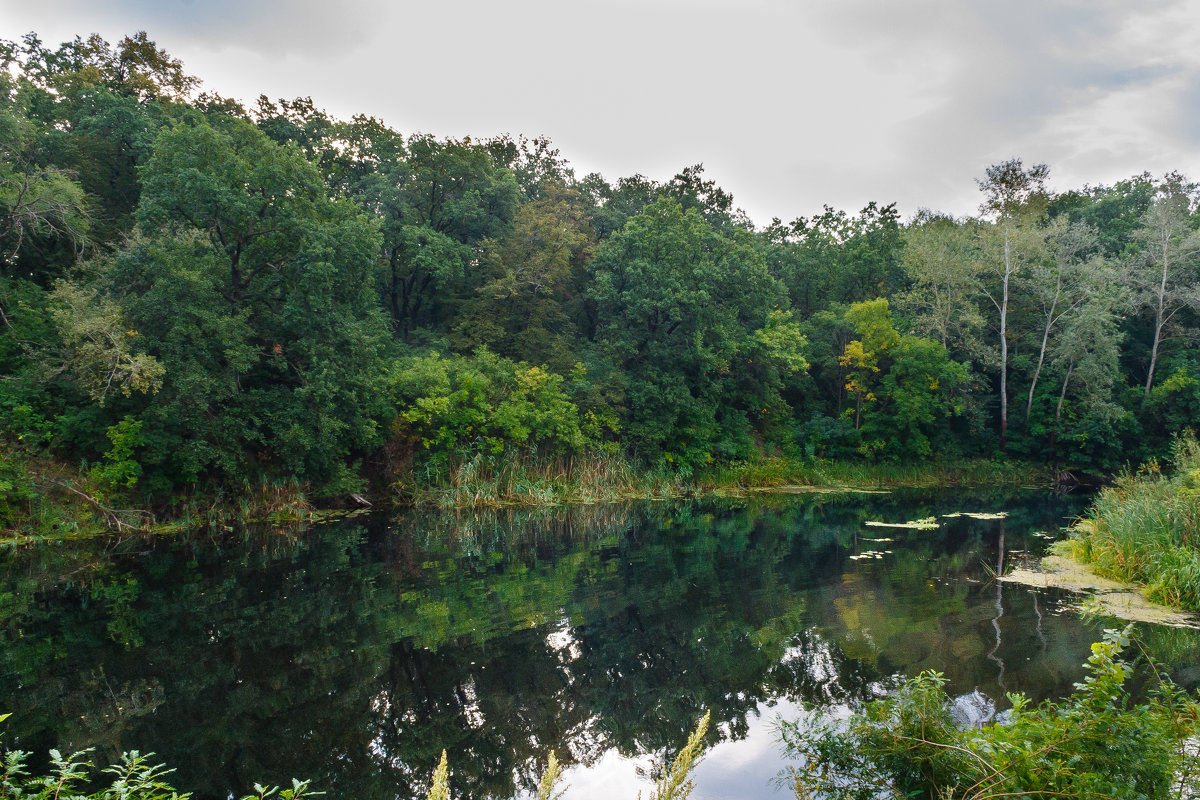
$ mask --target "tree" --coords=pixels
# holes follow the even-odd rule
[[[101,289],[120,299],[131,324],[146,338],[145,350],[163,363],[166,371],[158,401],[144,410],[148,451],[175,480],[192,480],[211,471],[229,477],[245,473],[248,458],[268,470],[319,480],[336,478],[350,455],[375,443],[382,409],[379,389],[386,372],[382,359],[386,330],[375,303],[371,275],[381,245],[376,225],[347,201],[331,201],[315,169],[292,147],[280,147],[244,120],[227,120],[222,130],[197,120],[163,132],[142,174],[145,188],[138,211],[139,233],[110,260],[94,266]]]
[[[938,340],[946,348],[967,357],[980,357],[984,351],[978,333],[986,324],[975,300],[982,288],[981,277],[982,265],[975,241],[978,236],[977,226],[970,219],[960,222],[949,216],[922,210],[903,232],[904,248],[901,262],[907,276],[914,284],[912,289],[898,296],[896,305],[912,314],[915,330]]]
[[[1075,305],[1062,318],[1063,333],[1052,342],[1048,351],[1051,366],[1061,377],[1061,385],[1055,406],[1054,419],[1049,445],[1052,452],[1065,429],[1064,410],[1070,389],[1074,389],[1072,401],[1082,419],[1096,423],[1110,424],[1128,413],[1113,401],[1113,390],[1120,376],[1119,356],[1122,337],[1117,309],[1127,302],[1127,291],[1117,283],[1116,269],[1111,265],[1103,265],[1089,276],[1089,289],[1086,301]]]
[[[1085,224],[1067,224],[1065,219],[1059,218],[1047,233],[1052,257],[1049,263],[1031,262],[1025,282],[1037,304],[1042,322],[1041,338],[1036,365],[1031,378],[1026,409],[1027,421],[1032,411],[1035,393],[1052,334],[1062,320],[1105,290],[1108,281],[1114,277],[1094,255],[1098,243],[1095,231]]]
[[[866,455],[896,458],[928,456],[932,451],[929,437],[935,425],[963,410],[954,398],[954,391],[967,381],[966,368],[951,359],[944,346],[933,340],[901,334],[894,327],[887,299],[880,299],[852,304],[845,315],[860,337],[847,344],[840,361],[849,371],[846,387],[855,400],[854,423],[862,438],[861,452]]]
[[[42,162],[38,150],[46,136],[45,128],[29,116],[29,97],[10,81],[5,68],[0,64],[0,261],[6,274],[41,279],[43,285],[47,284],[44,265],[30,263],[18,270],[16,264],[25,247],[37,237],[58,239],[66,243],[73,255],[81,252],[87,240],[90,220],[83,188],[70,171]]]
[[[161,388],[164,371],[162,363],[138,349],[139,332],[127,326],[122,318],[120,306],[110,297],[94,296],[67,282],[60,282],[52,295],[53,305],[52,316],[58,328],[65,352],[61,369],[69,370],[90,397],[103,407],[110,394],[119,393],[128,398],[133,391],[155,393]]]
[[[548,366],[565,374],[578,359],[573,354],[576,343],[577,320],[581,317],[586,267],[595,245],[594,233],[586,223],[577,193],[561,186],[545,186],[542,197],[520,206],[512,230],[497,239],[484,240],[482,264],[493,276],[479,287],[476,297],[468,301],[457,329],[457,345],[465,350],[483,344],[505,357]]]
[[[517,208],[521,189],[510,171],[497,166],[485,146],[473,143],[469,139],[440,141],[431,136],[414,136],[407,142],[407,159],[388,163],[384,179],[357,199],[379,209],[384,239],[380,290],[398,336],[409,337],[417,328],[427,328],[439,333],[448,331],[460,304],[474,296],[485,276],[476,269],[483,239],[501,236],[508,230]]]
[[[776,218],[763,234],[769,245],[767,255],[772,271],[787,287],[794,307],[807,317],[833,303],[851,303],[889,294],[901,285],[904,276],[900,266],[901,239],[898,213],[894,204],[880,207],[873,201],[853,217],[843,211],[826,206],[823,214],[809,218],[799,218],[785,225]]]
[[[1031,225],[1044,213],[1047,198],[1044,184],[1049,172],[1045,164],[1035,165],[1026,170],[1020,158],[987,167],[985,180],[976,180],[986,199],[981,205],[981,214],[993,217],[1000,244],[1000,252],[993,257],[990,271],[1000,280],[999,290],[985,290],[998,314],[1000,389],[1000,446],[1003,451],[1006,445],[1008,424],[1008,322],[1011,284],[1022,263],[1027,262],[1040,247],[1040,238]]]
[[[760,388],[803,362],[797,356],[804,343],[789,316],[775,318],[775,334],[768,333],[771,312],[783,303],[782,287],[770,276],[748,233],[737,229],[717,230],[694,209],[685,211],[676,201],[664,198],[653,203],[600,246],[592,263],[592,294],[597,304],[599,343],[625,373],[625,433],[628,441],[647,455],[659,455],[688,469],[711,458],[715,449],[733,456],[749,447],[752,424],[767,410],[758,391],[746,395],[756,405],[749,408],[740,392],[726,391],[737,379],[752,376]],[[753,372],[756,366],[769,372]]]
[[[1153,337],[1143,397],[1150,396],[1161,343],[1180,313],[1186,309],[1200,312],[1200,274],[1197,257],[1200,252],[1200,239],[1195,232],[1191,216],[1194,186],[1176,172],[1165,177],[1134,238],[1143,244],[1144,250],[1130,260],[1127,280],[1132,289],[1135,308],[1140,311],[1149,310],[1153,313]]]

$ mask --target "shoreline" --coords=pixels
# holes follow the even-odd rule
[[[221,491],[180,501],[162,513],[126,512],[151,523],[113,525],[113,511],[77,491],[65,492],[63,479],[37,493],[16,523],[0,531],[0,545],[92,537],[116,532],[169,534],[192,527],[228,527],[249,523],[293,525],[379,510],[474,510],[553,507],[646,500],[713,497],[742,497],[767,494],[825,494],[870,493],[900,489],[975,487],[1047,488],[1053,485],[1053,471],[1046,466],[976,460],[911,465],[844,462],[807,463],[783,458],[720,466],[710,472],[686,478],[660,469],[636,469],[624,464],[585,462],[561,469],[530,470],[511,464],[487,476],[462,479],[457,471],[428,485],[405,482],[393,496],[357,495],[309,500],[313,489],[293,482],[283,484],[268,482],[233,497]],[[134,507],[137,502],[127,499],[111,501]]]
[[[1200,615],[1156,603],[1144,596],[1145,588],[1139,585],[1110,579],[1097,574],[1090,566],[1069,554],[1069,547],[1057,542],[1049,554],[1040,559],[1036,567],[1021,567],[996,579],[1002,582],[1013,583],[1036,588],[1058,588],[1084,597],[1076,608],[1082,612],[1109,616],[1131,622],[1157,624],[1183,628],[1200,629]]]

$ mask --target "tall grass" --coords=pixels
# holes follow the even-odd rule
[[[626,499],[685,496],[784,486],[839,486],[861,488],[922,487],[976,485],[1005,485],[1050,484],[1050,472],[1023,464],[982,461],[959,461],[903,465],[887,464],[816,462],[783,458],[767,458],[716,465],[694,474],[683,474],[667,465],[641,466],[620,455],[604,454],[547,461],[530,456],[477,456],[440,470],[417,470],[398,484],[396,500],[409,505],[448,508],[475,508],[605,502]]]
[[[1200,444],[1189,430],[1175,441],[1170,474],[1165,474],[1156,461],[1145,465],[1137,473],[1124,475],[1112,486],[1101,491],[1088,517],[1076,526],[1076,537],[1070,541],[1069,550],[1072,555],[1091,564],[1099,574],[1124,581],[1144,584],[1151,600],[1190,610],[1200,610]]]
[[[677,475],[665,469],[640,469],[619,455],[603,455],[547,460],[530,456],[491,457],[478,454],[466,461],[438,471],[420,470],[397,487],[399,501],[413,505],[446,508],[469,508],[511,506],[530,506],[605,502],[628,498],[673,496],[686,491],[686,485]]]

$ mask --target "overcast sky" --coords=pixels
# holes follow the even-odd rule
[[[819,212],[823,203],[855,211],[870,201],[896,202],[906,218],[923,206],[959,214],[976,213],[978,192],[974,182],[987,165],[1013,157],[1051,165],[1051,186],[1060,190],[1176,168],[1200,179],[1200,3],[1163,1],[937,0],[432,0],[293,0],[0,0],[0,39],[35,31],[50,44],[97,31],[111,42],[141,29],[205,82],[202,88],[245,100],[307,95],[336,117],[370,114],[403,132],[482,136],[506,132],[549,136],[581,174],[597,170],[611,180],[636,173],[666,180],[684,166],[699,162],[759,224]]]

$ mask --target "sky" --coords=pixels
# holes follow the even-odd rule
[[[977,213],[980,195],[975,182],[989,165],[1012,158],[1050,165],[1050,186],[1059,191],[1175,169],[1200,179],[1200,2],[1177,0],[632,0],[235,0],[0,0],[0,38],[14,39],[32,30],[50,45],[95,31],[111,42],[143,29],[213,92],[251,102],[262,93],[274,99],[307,96],[335,117],[371,114],[397,130],[442,136],[547,135],[581,175],[595,170],[610,180],[639,173],[662,181],[698,162],[758,224],[820,213],[824,204],[854,212],[871,202],[896,203],[905,219],[923,207],[963,216]]]

